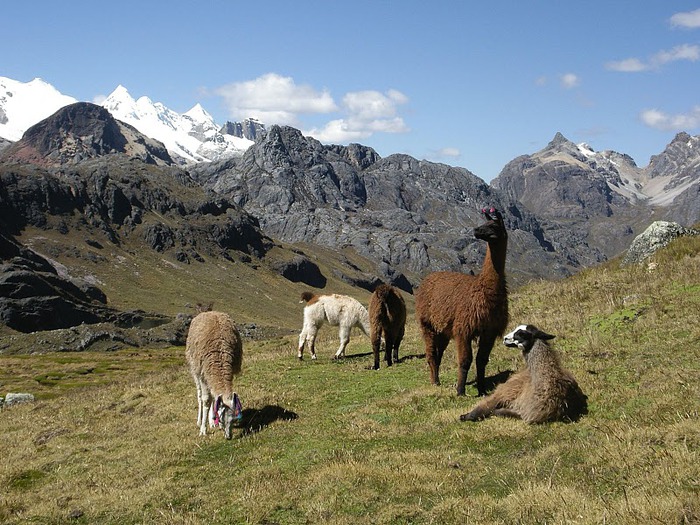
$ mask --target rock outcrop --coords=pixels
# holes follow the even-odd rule
[[[48,260],[23,246],[10,236],[0,232],[0,323],[20,332],[33,332],[41,330],[49,330],[102,322],[109,322],[124,326],[132,326],[141,323],[147,315],[143,312],[121,312],[109,307],[104,293],[98,288],[84,281],[60,274]],[[170,320],[164,316],[152,316],[157,318],[164,323]]]
[[[131,126],[115,119],[105,108],[87,102],[79,102],[61,108],[51,116],[28,129],[20,140],[7,147],[3,153],[3,159],[42,166],[55,166],[78,163],[82,160],[99,157],[113,153],[121,153],[150,164],[171,165],[172,160],[167,150],[163,144],[142,134]]]
[[[672,241],[680,236],[691,235],[700,235],[700,231],[694,229],[686,228],[676,223],[665,221],[655,221],[642,233],[635,238],[625,256],[623,260],[623,264],[636,264],[642,262],[650,257],[658,250],[666,246]]]
[[[590,262],[601,259],[584,247],[578,246],[573,251],[557,240],[558,232],[553,228],[554,235],[545,232],[534,215],[513,202],[465,169],[415,159],[406,155],[392,155],[382,159],[373,149],[356,144],[345,146],[326,146],[292,128],[272,126],[262,140],[251,146],[241,159],[197,167],[193,174],[195,179],[239,205],[258,219],[264,233],[287,242],[307,242],[338,249],[350,248],[376,263],[375,278],[398,285],[399,281],[409,281],[415,286],[428,271],[449,269],[467,272],[479,268],[485,247],[473,238],[472,228],[481,223],[480,209],[488,205],[503,210],[514,240],[509,256],[514,279],[533,277],[561,277]]]

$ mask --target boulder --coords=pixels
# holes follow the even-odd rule
[[[658,250],[666,246],[673,240],[678,237],[686,235],[700,235],[700,231],[684,227],[675,222],[659,221],[655,221],[642,233],[635,238],[627,252],[623,260],[622,264],[636,264],[641,262],[648,258]]]
[[[0,406],[8,407],[23,403],[32,402],[36,399],[32,394],[28,393],[7,393],[4,399],[4,401]]]

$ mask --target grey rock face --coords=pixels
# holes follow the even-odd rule
[[[678,237],[686,235],[700,235],[700,231],[683,227],[676,223],[664,221],[656,221],[649,226],[643,233],[636,237],[626,254],[623,260],[623,264],[634,264],[639,263],[650,257],[658,250],[666,246],[673,240]]]
[[[143,230],[144,239],[154,250],[191,249],[219,254],[223,251],[234,250],[262,256],[269,248],[271,241],[261,233],[256,220],[230,201],[205,190],[178,168],[162,167],[147,168],[142,164],[135,164],[125,156],[109,156],[85,161],[74,167],[64,169],[59,173],[29,165],[0,165],[0,221],[12,231],[21,231],[27,224],[45,228],[51,216],[79,216],[83,222],[101,231],[112,242],[118,245],[121,237]],[[167,226],[162,223],[144,224],[144,217],[150,213],[171,217],[175,226]]]
[[[532,155],[521,156],[508,163],[492,184],[542,219],[545,224],[566,229],[561,240],[568,245],[587,246],[593,263],[616,255],[629,246],[639,215],[628,197],[634,194],[634,185],[628,181],[638,170],[632,160],[610,152],[596,154],[565,139],[561,134],[557,134],[547,147]]]
[[[666,207],[662,217],[669,221],[676,222],[690,227],[700,220],[700,136],[691,136],[686,133],[679,133],[661,154],[652,157],[647,170],[650,180],[649,185],[655,189],[656,194],[651,201],[655,205]]]
[[[301,282],[317,288],[321,288],[325,287],[327,280],[318,266],[306,257],[302,255],[298,255],[289,261],[281,261],[271,264],[271,269],[277,272],[285,278],[293,282]]]
[[[254,119],[246,119],[242,122],[228,122],[221,128],[220,132],[226,134],[255,141],[264,136],[266,132],[265,125]]]
[[[70,164],[112,153],[123,153],[148,163],[169,165],[173,163],[169,154],[163,144],[147,137],[131,126],[116,120],[105,108],[87,102],[79,102],[60,109],[51,116],[28,129],[20,140],[7,147],[3,152],[3,158],[20,162],[29,162],[44,166]]]
[[[509,252],[513,274],[520,276],[564,276],[580,263],[581,256],[568,250],[567,245],[545,231],[532,214],[517,205],[465,169],[418,160],[406,155],[392,155],[383,159],[371,148],[353,144],[346,146],[326,146],[292,128],[274,126],[237,161],[198,167],[192,177],[240,205],[259,220],[261,228],[270,236],[289,242],[308,242],[336,248],[349,247],[376,262],[378,279],[388,282],[400,275],[416,284],[425,273],[435,270],[479,271],[486,245],[474,239],[472,230],[482,222],[480,209],[492,205],[502,210],[513,232],[514,241]]]
[[[661,154],[654,156],[646,168],[639,168],[629,156],[611,151],[595,152],[585,144],[575,145],[559,133],[544,149],[531,155],[520,156],[507,164],[492,185],[536,214],[546,227],[565,227],[568,233],[559,238],[567,245],[584,244],[588,246],[591,254],[600,254],[604,259],[623,253],[635,236],[648,225],[650,217],[654,216],[689,226],[700,220],[700,139],[680,132]]]

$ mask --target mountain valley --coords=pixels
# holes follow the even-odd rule
[[[700,219],[700,138],[681,133],[643,169],[628,156],[610,151],[596,152],[584,144],[574,144],[558,133],[544,150],[513,159],[489,185],[466,169],[395,154],[383,157],[361,144],[325,145],[289,126],[265,126],[253,120],[217,127],[200,105],[182,116],[144,100],[134,101],[122,87],[104,107],[82,101],[66,105],[24,131],[21,139],[4,141],[0,147],[0,220],[5,246],[21,245],[44,257],[65,279],[98,286],[112,308],[175,317],[193,313],[198,301],[231,311],[251,326],[250,335],[294,330],[300,319],[299,293],[308,288],[353,294],[363,301],[380,281],[391,282],[410,295],[426,273],[436,270],[479,272],[486,245],[474,239],[472,229],[482,222],[480,209],[493,206],[502,211],[509,229],[508,278],[513,289],[533,279],[558,279],[620,255],[653,220],[664,218],[690,227]],[[156,120],[166,121],[196,142],[151,136],[113,114],[121,110],[142,122],[157,109]],[[7,309],[26,300],[7,276],[17,249],[4,250],[5,285],[14,291]],[[1,107],[6,131],[17,108]],[[24,325],[26,331],[41,330],[41,325]]]

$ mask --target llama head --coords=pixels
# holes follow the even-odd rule
[[[542,331],[533,325],[520,325],[505,336],[503,341],[505,346],[510,347],[516,347],[521,349],[524,354],[528,353],[538,339],[545,341],[553,339],[555,336]]]
[[[491,207],[490,209],[483,209],[482,212],[486,220],[485,223],[474,229],[474,234],[477,239],[483,240],[488,242],[508,239],[507,238],[507,234],[502,215],[495,208]]]
[[[229,440],[232,438],[233,424],[241,419],[241,405],[237,395],[234,393],[229,403],[225,402],[222,395],[217,396],[214,407],[215,417],[214,423],[223,430],[226,439]]]
[[[315,295],[311,292],[307,291],[303,292],[302,291],[300,303],[301,302],[303,302],[308,303],[314,296]]]

